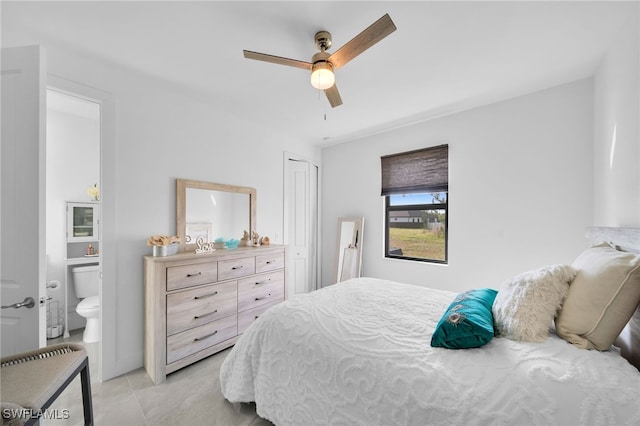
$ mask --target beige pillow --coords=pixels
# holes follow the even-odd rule
[[[607,350],[623,329],[633,314],[640,301],[640,256],[631,253],[619,251],[607,243],[603,243],[585,250],[571,265],[577,270],[577,274],[569,289],[569,293],[555,323],[557,334],[569,342],[581,348],[590,349]]]
[[[565,265],[554,265],[523,273],[505,281],[501,286],[494,302],[492,310],[497,335],[514,340],[534,342],[543,342],[548,338],[551,325],[569,290],[569,284],[577,273],[572,267]]]

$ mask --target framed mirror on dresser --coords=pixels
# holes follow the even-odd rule
[[[176,233],[180,239],[181,243],[180,251],[195,250],[198,238],[207,243],[222,239],[240,239],[245,231],[250,234],[256,230],[256,218],[257,192],[255,188],[183,179],[176,179]]]
[[[177,234],[181,239],[181,249],[178,254],[161,257],[144,256],[145,317],[145,368],[155,385],[164,382],[167,375],[235,344],[240,335],[269,308],[286,299],[286,246],[274,244],[256,246],[245,243],[233,248],[207,246],[207,250],[196,252],[195,239],[212,242],[219,238],[241,238],[245,230],[249,232],[256,230],[256,190],[251,188],[181,179],[177,179],[176,188]]]

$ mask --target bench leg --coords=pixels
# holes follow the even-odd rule
[[[88,359],[86,359],[84,369],[83,367],[80,373],[81,379],[82,394],[84,414],[85,426],[93,426],[93,418],[92,399],[89,369]]]

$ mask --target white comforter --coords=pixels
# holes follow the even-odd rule
[[[255,402],[258,415],[278,425],[307,425],[330,424],[357,425],[425,425],[429,424],[484,425],[509,425],[640,424],[640,373],[613,350],[604,353],[577,349],[554,335],[544,343],[523,343],[495,337],[488,345],[477,349],[453,350],[430,347],[431,332],[456,294],[422,287],[368,278],[360,278],[295,297],[268,310],[243,334],[222,365],[220,373],[223,395],[231,402]]]

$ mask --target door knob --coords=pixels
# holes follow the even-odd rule
[[[9,308],[18,309],[24,307],[29,308],[33,308],[35,305],[35,300],[31,297],[26,297],[23,302],[11,304],[12,305],[4,305],[0,307],[3,309]]]

